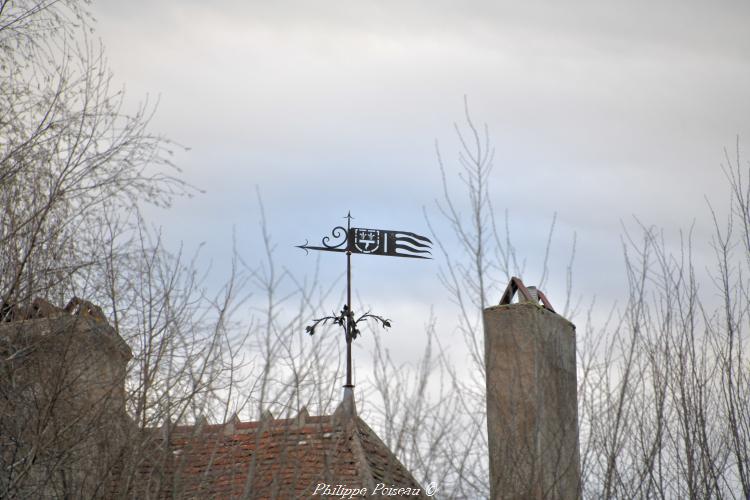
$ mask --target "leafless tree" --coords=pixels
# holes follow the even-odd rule
[[[255,420],[265,412],[290,416],[308,406],[312,413],[330,413],[338,398],[342,374],[330,365],[330,352],[342,353],[334,335],[307,336],[304,327],[328,305],[336,285],[322,286],[317,271],[307,280],[292,275],[274,260],[274,247],[260,212],[263,257],[257,262],[235,255],[223,288],[209,293],[197,260],[165,248],[158,230],[151,230],[138,211],[142,203],[168,204],[173,196],[195,192],[175,175],[168,140],[147,131],[152,108],[145,104],[130,115],[123,112],[123,94],[109,87],[110,77],[101,48],[91,41],[85,4],[74,1],[0,2],[0,285],[0,313],[6,322],[38,296],[61,305],[74,295],[97,304],[133,353],[125,377],[124,405],[130,418],[118,431],[129,437],[127,448],[110,450],[113,458],[98,473],[121,478],[115,489],[122,497],[133,496],[146,456],[178,423],[225,422],[234,414]],[[731,199],[725,219],[713,206],[715,260],[709,282],[699,278],[692,248],[704,238],[690,230],[673,246],[657,229],[638,223],[623,238],[629,289],[623,306],[613,308],[603,326],[586,319],[579,326],[579,396],[582,490],[586,498],[747,498],[750,494],[750,372],[747,352],[750,257],[750,171],[743,166],[738,149],[724,166]],[[361,382],[367,396],[361,407],[388,444],[423,483],[437,481],[442,498],[489,497],[485,403],[484,349],[481,313],[513,275],[524,275],[527,266],[512,244],[508,212],[498,218],[490,193],[494,153],[487,128],[477,127],[467,112],[465,128],[458,127],[460,177],[466,202],[457,199],[447,166],[437,151],[444,190],[437,210],[452,232],[437,238],[444,265],[439,277],[458,310],[458,327],[466,347],[466,361],[443,348],[434,318],[427,322],[423,357],[413,366],[396,365],[385,348],[376,343],[372,377]],[[4,387],[13,387],[0,410],[3,445],[0,496],[12,498],[43,492],[72,496],[95,484],[92,495],[107,496],[96,476],[75,478],[81,462],[75,446],[111,430],[102,411],[84,412],[62,429],[52,414],[69,401],[75,365],[58,363],[64,370],[47,374],[60,383],[42,389],[17,369],[29,350],[5,337],[1,352]],[[554,216],[536,277],[540,287],[548,280]],[[580,311],[571,293],[575,239],[565,279],[568,291],[563,316]],[[159,478],[146,478],[159,489]]]
[[[171,255],[162,248],[160,237],[148,235],[137,209],[141,203],[169,204],[172,197],[195,191],[173,175],[169,141],[147,131],[151,107],[143,105],[132,114],[123,113],[123,94],[109,88],[110,76],[101,48],[91,43],[86,5],[75,1],[4,2],[0,2],[0,183],[0,314],[2,322],[34,317],[40,299],[64,305],[71,296],[83,296],[103,305],[116,331],[128,342],[134,354],[127,380],[127,401],[136,429],[216,411],[218,399],[225,403],[243,339],[231,337],[227,322],[243,278],[234,273],[218,296],[209,297],[202,288],[194,267],[186,264],[181,254]],[[0,496],[13,498],[40,495],[81,496],[96,478],[87,479],[73,458],[75,450],[102,433],[109,416],[97,402],[91,411],[68,412],[92,361],[87,358],[39,359],[47,340],[36,335],[34,345],[19,344],[17,335],[2,337],[3,392],[9,405],[1,406],[3,445]],[[30,371],[54,383],[47,386],[31,381]],[[73,417],[69,425],[59,427],[62,414]],[[59,371],[44,375],[51,364]],[[63,355],[51,348],[49,356]],[[38,418],[23,420],[33,413]]]
[[[168,204],[172,195],[189,192],[190,188],[173,175],[168,140],[146,131],[151,113],[149,105],[143,105],[132,114],[123,113],[123,93],[110,88],[110,75],[102,49],[89,39],[87,14],[79,1],[0,2],[0,74],[2,89],[0,96],[0,167],[2,216],[0,236],[4,251],[0,260],[0,297],[5,309],[39,295],[57,299],[67,294],[77,272],[94,261],[100,248],[87,238],[90,229],[100,226],[103,213],[117,211],[143,201]]]
[[[624,228],[623,247],[628,288],[624,303],[610,307],[602,324],[594,324],[595,302],[578,321],[579,426],[581,443],[581,485],[584,498],[745,498],[748,494],[749,395],[750,361],[747,356],[748,295],[750,170],[741,161],[738,143],[736,156],[726,155],[724,169],[730,190],[728,213],[723,223],[716,209],[709,205],[714,221],[714,236],[697,235],[692,227],[671,243],[662,231],[637,222],[634,228]],[[386,351],[376,350],[376,390],[384,403],[383,432],[425,482],[439,477],[445,498],[489,497],[484,407],[485,392],[483,337],[480,311],[512,274],[524,275],[524,264],[520,263],[506,224],[503,231],[498,230],[489,193],[493,154],[486,130],[475,126],[467,113],[467,129],[456,128],[461,146],[459,182],[467,189],[464,201],[453,198],[443,157],[438,155],[445,191],[438,210],[452,230],[457,245],[449,248],[447,235],[437,235],[445,266],[440,277],[457,307],[459,325],[470,361],[470,369],[462,370],[441,351],[437,338],[431,335],[431,350],[415,371],[392,365]],[[694,247],[709,240],[716,258],[706,281],[694,263]],[[565,278],[568,292],[563,316],[575,316],[582,309],[572,293],[572,268],[575,249],[575,237]],[[538,274],[538,284],[546,281],[554,226],[554,217]],[[438,408],[450,408],[448,418]],[[390,380],[382,376],[389,366]],[[406,445],[404,436],[416,436]],[[437,390],[430,392],[428,378]]]
[[[303,329],[327,291],[319,288],[317,278],[301,282],[275,264],[264,216],[260,216],[267,260],[259,264],[242,261],[235,255],[227,282],[218,292],[208,292],[196,260],[166,249],[158,230],[150,230],[138,211],[142,203],[169,204],[173,196],[196,192],[177,177],[168,140],[147,130],[153,108],[143,104],[133,115],[124,113],[124,93],[110,89],[110,76],[102,50],[91,41],[89,17],[83,2],[40,1],[36,2],[0,2],[0,79],[0,201],[3,215],[0,225],[0,300],[3,321],[18,320],[38,297],[63,306],[72,295],[102,306],[104,315],[133,352],[125,376],[125,406],[131,422],[124,426],[129,449],[113,450],[114,457],[99,474],[118,473],[120,495],[129,496],[147,452],[175,425],[204,420],[227,421],[233,413],[257,420],[262,412],[295,413],[305,406],[329,412],[334,399],[328,362],[320,353],[335,350],[333,339],[327,337],[311,343]],[[40,364],[28,348],[3,337],[3,389],[15,398],[15,409],[2,408],[3,437],[16,440],[13,447],[3,446],[1,497],[22,497],[37,494],[85,496],[83,486],[97,483],[97,477],[60,476],[62,464],[73,467],[72,449],[102,434],[106,415],[96,412],[77,418],[83,423],[47,439],[59,418],[40,418],[16,428],[28,413],[39,414],[38,402],[44,400],[51,416],[69,403],[82,370],[72,367],[92,363],[80,361],[59,363],[67,372],[50,374],[59,392],[30,382],[21,389],[21,374]],[[107,495],[107,491],[88,490],[88,494]],[[163,428],[161,435],[144,431]]]

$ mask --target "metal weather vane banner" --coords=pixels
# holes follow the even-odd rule
[[[431,259],[431,247],[432,243],[430,239],[412,232],[389,230],[351,227],[352,217],[350,213],[346,216],[348,227],[338,226],[331,231],[331,235],[322,238],[321,246],[311,246],[307,243],[296,246],[307,251],[314,250],[347,253],[347,302],[338,315],[327,316],[313,320],[313,324],[306,328],[307,333],[314,335],[317,325],[331,323],[341,326],[344,330],[347,347],[347,360],[346,383],[344,387],[349,389],[353,388],[352,381],[351,342],[361,333],[358,326],[361,321],[374,320],[386,328],[391,326],[389,320],[369,312],[356,317],[351,306],[351,255],[356,254]]]
[[[332,236],[323,237],[322,246],[299,245],[298,248],[306,250],[315,250],[339,252],[348,252],[361,254],[431,259],[431,240],[423,236],[411,232],[364,228],[345,228],[338,226],[332,230]]]

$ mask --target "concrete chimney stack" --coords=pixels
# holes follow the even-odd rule
[[[519,278],[512,278],[499,305],[484,309],[486,381],[487,385],[487,412],[491,489],[491,499],[580,499],[579,445],[578,440],[575,326],[554,311],[542,291],[532,287],[526,288]],[[518,303],[510,303],[517,291]]]

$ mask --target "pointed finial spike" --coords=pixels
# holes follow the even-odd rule
[[[297,245],[296,248],[299,248],[305,250],[307,256],[308,253],[309,254],[308,248],[307,247],[309,242],[306,238],[306,241],[304,245]]]

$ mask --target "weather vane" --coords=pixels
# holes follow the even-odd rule
[[[317,325],[331,322],[344,328],[347,350],[346,389],[353,388],[352,375],[351,343],[359,334],[358,324],[371,318],[385,327],[390,327],[390,320],[368,312],[356,318],[351,306],[351,254],[375,255],[427,259],[431,259],[431,240],[412,232],[351,227],[352,216],[349,212],[346,217],[348,227],[338,226],[331,231],[331,236],[327,236],[322,239],[322,246],[311,246],[307,243],[296,246],[307,251],[314,250],[346,253],[347,263],[347,301],[339,314],[315,319],[305,330],[312,336]]]

